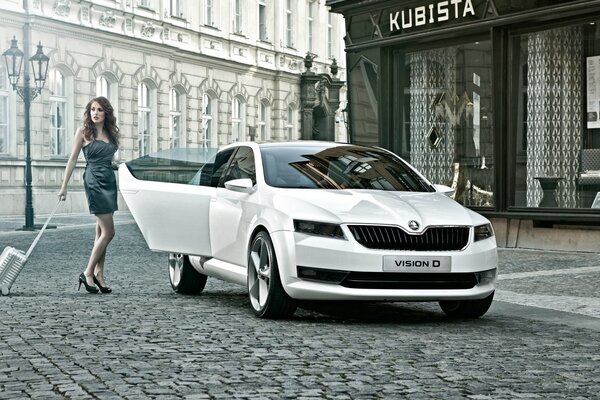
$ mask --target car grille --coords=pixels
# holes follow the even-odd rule
[[[432,290],[469,289],[477,286],[477,279],[474,273],[392,273],[350,272],[339,285],[350,288],[367,289],[403,289]]]
[[[444,251],[461,250],[467,245],[469,237],[470,227],[432,227],[428,228],[421,234],[410,234],[398,227],[390,226],[350,225],[348,227],[356,240],[362,245],[371,249],[398,250],[429,251]]]

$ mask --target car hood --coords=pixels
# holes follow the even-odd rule
[[[275,208],[286,213],[295,219],[337,223],[375,224],[394,225],[407,227],[409,221],[413,220],[418,222],[422,231],[426,226],[454,225],[476,225],[486,223],[486,219],[478,214],[464,207],[442,193],[422,193],[367,190],[318,190],[296,189],[278,189],[273,199]]]

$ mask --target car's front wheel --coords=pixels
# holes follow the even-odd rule
[[[478,318],[482,316],[487,312],[491,305],[494,297],[494,291],[487,297],[482,299],[470,300],[442,301],[439,302],[441,308],[446,315],[453,318]]]
[[[170,283],[175,292],[183,294],[198,294],[202,292],[206,284],[207,276],[196,271],[190,262],[188,256],[182,254],[170,253],[168,256],[168,266]]]
[[[248,275],[247,284],[250,302],[256,316],[263,318],[270,318],[275,319],[289,317],[294,313],[297,307],[295,303],[284,290],[281,283],[276,257],[271,239],[267,232],[261,231],[252,240],[248,254]]]

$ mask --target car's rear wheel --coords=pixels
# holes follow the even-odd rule
[[[487,297],[482,299],[472,300],[441,301],[439,303],[441,308],[446,315],[453,318],[478,318],[482,316],[487,312],[491,305],[494,297],[494,291]]]
[[[190,262],[188,256],[182,254],[170,253],[168,259],[169,278],[172,287],[175,292],[183,294],[198,294],[202,292],[206,284],[207,276],[196,271]]]
[[[276,256],[271,239],[267,232],[261,231],[253,238],[248,254],[248,275],[247,284],[250,302],[256,316],[263,318],[269,318],[273,319],[289,317],[294,313],[297,307],[295,303],[284,290],[281,283]]]

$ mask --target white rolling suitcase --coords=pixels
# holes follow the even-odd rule
[[[45,223],[26,253],[13,247],[8,246],[5,248],[0,256],[0,287],[1,293],[5,296],[9,294],[11,288],[22,269],[26,263],[29,256],[35,247],[52,218],[60,205],[61,201],[59,200],[51,215],[50,215]]]

